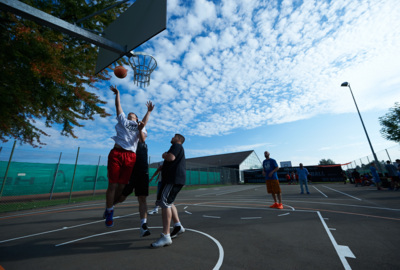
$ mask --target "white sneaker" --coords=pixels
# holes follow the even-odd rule
[[[182,225],[180,226],[174,226],[174,228],[171,234],[171,237],[172,239],[175,238],[181,234],[183,234],[185,231],[184,227]]]
[[[155,243],[154,241],[151,245],[152,248],[155,248],[167,246],[172,244],[172,241],[170,235],[165,235],[162,233],[161,232],[161,236]]]
[[[152,210],[148,212],[148,214],[153,215],[153,214],[157,214],[158,212],[158,208],[159,207],[155,208]]]

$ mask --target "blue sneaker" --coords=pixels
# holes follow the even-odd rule
[[[114,211],[113,210],[109,212],[106,211],[105,216],[106,214],[106,219],[105,223],[106,227],[112,227],[114,226],[113,217],[113,213]]]

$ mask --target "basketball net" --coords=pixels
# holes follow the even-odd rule
[[[150,75],[154,70],[157,66],[157,62],[153,56],[146,54],[142,52],[133,52],[132,50],[131,54],[132,55],[128,57],[128,60],[131,66],[134,71],[134,83],[136,83],[136,85],[141,87],[145,87],[150,85]]]

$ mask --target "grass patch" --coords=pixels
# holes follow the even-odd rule
[[[19,211],[24,210],[38,209],[53,206],[61,205],[65,205],[84,202],[99,200],[105,201],[105,194],[100,195],[90,196],[82,196],[72,197],[70,202],[68,198],[45,200],[30,200],[18,202],[4,202],[0,203],[0,213],[9,212]],[[225,186],[227,185],[197,185],[193,186],[184,186],[181,190],[194,190],[202,188],[212,188]],[[158,191],[155,189],[150,189],[148,194],[154,194]]]

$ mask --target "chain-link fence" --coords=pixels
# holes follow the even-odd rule
[[[107,169],[107,156],[89,153],[85,153],[79,148],[74,151],[55,152],[39,149],[26,150],[16,147],[10,148],[0,147],[0,211],[8,204],[12,203],[36,200],[52,200],[61,198],[66,199],[70,202],[72,197],[85,196],[92,196],[104,194],[108,186]],[[186,185],[234,184],[238,183],[239,174],[237,169],[218,167],[214,167],[209,165],[195,164],[187,162],[187,178]],[[157,169],[157,163],[151,163],[149,167],[149,176],[151,177]],[[156,188],[156,184],[153,180],[149,186]],[[150,157],[149,160],[155,160]]]
[[[400,145],[396,145],[396,146],[379,151],[375,153],[379,162],[380,168],[377,169],[384,175],[388,173],[385,167],[386,161],[390,161],[391,163],[395,162],[396,159],[400,159]],[[351,163],[345,166],[346,170],[351,170],[356,169],[362,174],[366,173],[370,173],[370,168],[369,164],[374,161],[375,161],[374,157],[371,152],[371,155],[367,156],[351,161]]]

